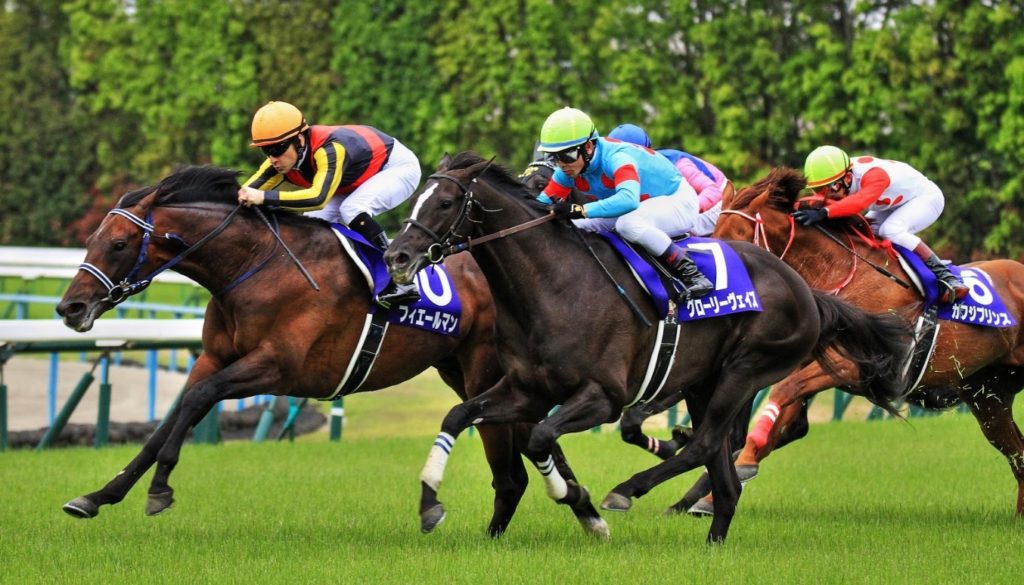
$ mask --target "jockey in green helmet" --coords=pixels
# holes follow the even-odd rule
[[[670,273],[682,283],[685,290],[676,296],[677,303],[697,299],[712,292],[715,286],[700,271],[684,249],[673,242],[667,233],[684,233],[692,229],[699,212],[699,208],[695,192],[668,159],[647,148],[628,143],[600,138],[592,119],[580,110],[568,107],[553,112],[542,125],[539,150],[552,153],[557,168],[537,200],[553,206],[556,216],[573,220],[577,227],[590,231],[614,230],[624,239],[642,247],[664,264]],[[574,204],[567,200],[574,188],[591,200],[583,205]]]
[[[812,225],[827,218],[847,217],[866,211],[865,216],[876,234],[915,252],[935,275],[944,291],[939,294],[943,302],[952,302],[965,296],[969,290],[965,285],[916,234],[936,221],[944,207],[944,195],[937,185],[921,173],[906,163],[869,156],[861,156],[851,159],[841,148],[826,145],[817,148],[807,156],[804,172],[808,187],[827,202],[824,207],[799,210],[793,213],[795,220],[804,225]]]

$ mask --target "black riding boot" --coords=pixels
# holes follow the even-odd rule
[[[405,304],[412,303],[421,298],[415,281],[404,285],[400,285],[391,280],[387,286],[377,296],[375,300],[377,304],[385,308],[389,308],[395,304]],[[355,217],[349,225],[349,227],[360,234],[369,242],[383,251],[387,249],[389,242],[381,226],[368,214],[364,212]]]
[[[677,302],[704,297],[714,290],[714,286],[708,278],[702,274],[688,254],[676,244],[671,244],[667,250],[659,257],[672,274],[681,281],[685,289]]]
[[[964,298],[968,291],[967,287],[935,254],[931,254],[925,261],[926,266],[932,271],[938,280],[941,287],[945,287],[945,291],[940,290],[940,298],[941,302],[948,303]]]

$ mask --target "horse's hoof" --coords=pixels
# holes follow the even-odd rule
[[[707,498],[702,498],[687,510],[688,514],[695,517],[710,517],[714,515],[713,504],[711,500]]]
[[[755,464],[748,465],[744,464],[745,465],[737,465],[736,468],[737,474],[741,484],[745,484],[753,479],[758,475],[759,465]]]
[[[579,517],[578,520],[581,526],[587,534],[606,540],[610,538],[610,531],[608,525],[604,519],[598,516],[599,517]]]
[[[82,519],[90,519],[99,515],[99,507],[91,501],[82,495],[64,504],[62,508],[64,512],[74,517]]]
[[[426,511],[421,513],[421,532],[425,534],[432,532],[437,526],[443,522],[446,517],[446,514],[443,505],[439,503],[432,507]]]
[[[600,506],[602,510],[624,512],[630,509],[632,504],[631,499],[613,491],[611,492],[605,497]]]
[[[169,491],[157,494],[150,493],[147,500],[145,512],[147,516],[155,516],[165,511],[174,504],[173,491]]]

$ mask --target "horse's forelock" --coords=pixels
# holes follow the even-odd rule
[[[768,191],[768,206],[780,210],[791,210],[799,195],[806,185],[806,180],[800,171],[786,167],[777,167],[761,180],[739,191],[734,198],[732,209],[743,209],[749,206],[755,198]]]

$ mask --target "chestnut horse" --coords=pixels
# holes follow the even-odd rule
[[[415,197],[412,215],[385,255],[394,279],[406,282],[424,266],[460,249],[469,249],[488,280],[497,309],[496,340],[505,376],[492,389],[453,408],[445,418],[421,476],[420,527],[427,532],[446,516],[437,494],[455,438],[469,426],[486,423],[535,422],[526,454],[544,475],[549,497],[569,506],[589,502],[589,494],[575,480],[563,478],[551,464],[551,449],[558,436],[615,421],[644,384],[652,351],[658,343],[657,328],[646,326],[608,281],[616,279],[624,293],[641,302],[632,305],[648,322],[658,322],[652,303],[643,302],[641,288],[610,246],[597,235],[582,234],[567,221],[556,221],[525,187],[503,169],[469,152],[441,164]],[[897,371],[906,332],[902,318],[872,316],[827,295],[813,293],[797,273],[770,254],[748,243],[729,243],[747,268],[761,301],[761,310],[680,323],[680,357],[669,369],[664,393],[684,393],[697,427],[683,452],[615,487],[601,506],[620,511],[662,482],[697,466],[707,465],[715,495],[715,515],[707,538],[710,543],[724,540],[739,497],[739,483],[727,446],[727,434],[735,417],[757,391],[814,359],[824,359],[827,348],[836,348],[874,374],[869,384],[879,403],[891,409],[890,401],[902,395],[902,381]],[[607,536],[607,525],[597,517],[588,528],[595,534]],[[606,268],[600,269],[588,245]]]
[[[157,185],[126,194],[88,240],[84,268],[71,282],[57,309],[67,326],[82,332],[91,328],[96,318],[148,284],[154,274],[170,267],[200,284],[213,293],[205,315],[202,352],[190,372],[182,400],[129,464],[101,489],[68,502],[63,509],[74,517],[93,518],[101,506],[120,502],[151,465],[158,466],[149,488],[146,514],[157,514],[173,504],[173,491],[167,482],[187,433],[218,401],[267,393],[316,398],[331,397],[342,378],[364,328],[372,297],[367,281],[326,222],[289,213],[273,214],[277,237],[254,210],[237,207],[237,172],[210,167],[188,167],[171,174]],[[462,313],[458,337],[395,325],[389,328],[367,378],[356,391],[371,391],[398,384],[433,366],[462,400],[474,397],[494,384],[502,376],[494,345],[494,308],[487,284],[471,256],[465,255],[444,263],[460,296]],[[494,478],[494,513],[488,529],[493,536],[505,530],[527,485],[527,472],[519,454],[531,429],[488,425],[479,429]],[[286,240],[321,289],[315,291],[281,248]],[[571,474],[559,451],[555,463]],[[579,513],[596,516],[594,508]]]
[[[816,289],[836,291],[837,296],[870,312],[881,313],[895,310],[911,316],[922,311],[923,300],[915,290],[902,287],[864,261],[870,261],[907,282],[906,272],[882,250],[856,238],[841,237],[851,245],[860,259],[828,238],[820,230],[796,225],[789,216],[806,181],[798,171],[783,168],[772,171],[768,176],[724,202],[714,237],[752,241],[776,254],[796,270]],[[1016,514],[1024,516],[1024,437],[1013,419],[1012,402],[1024,384],[1024,344],[1021,335],[1021,324],[1024,319],[1024,265],[1016,261],[1002,259],[968,264],[988,274],[1004,303],[1019,324],[1011,327],[993,328],[942,320],[935,349],[916,394],[941,398],[953,392],[972,410],[986,439],[1007,458],[1017,485]],[[736,464],[755,466],[771,452],[781,431],[799,415],[805,398],[826,389],[844,385],[848,380],[836,380],[815,363],[776,383],[769,397],[768,410],[750,434]],[[840,235],[846,224],[836,221],[825,225]],[[934,406],[951,406],[957,402],[948,400]],[[778,417],[770,428],[773,411],[778,408]]]

